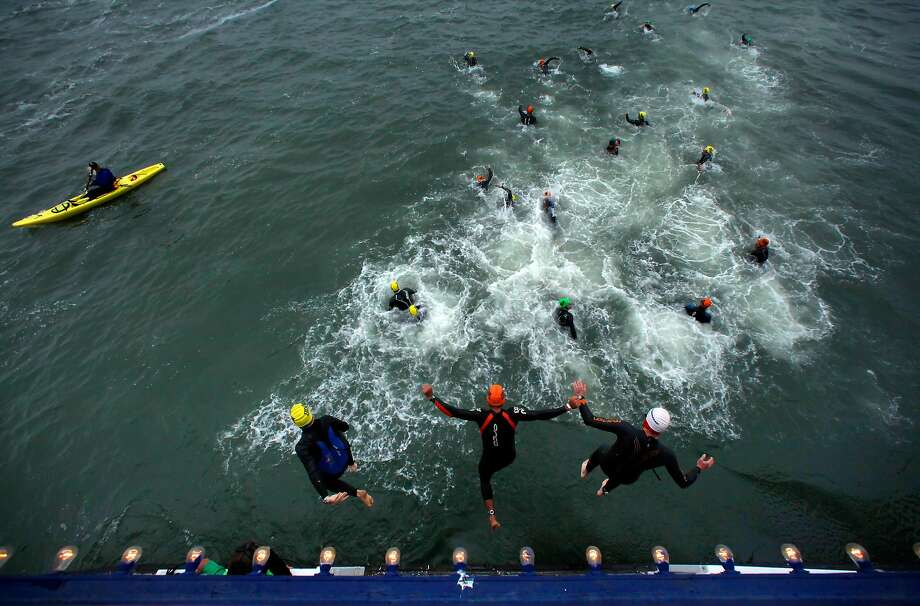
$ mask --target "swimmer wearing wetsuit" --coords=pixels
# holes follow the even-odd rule
[[[503,185],[499,185],[498,187],[506,192],[504,203],[506,208],[510,207],[514,207],[517,199],[517,196],[513,193],[511,189]]]
[[[585,53],[586,57],[591,58],[593,58],[594,54],[594,51],[589,48],[580,46],[577,50],[581,51]]]
[[[359,498],[367,507],[373,507],[374,500],[365,490],[357,489],[340,479],[341,475],[347,471],[352,472],[357,470],[350,445],[343,434],[350,428],[347,423],[328,414],[315,419],[311,410],[302,403],[293,404],[290,413],[291,420],[302,430],[302,434],[294,450],[307,472],[311,482],[324,503],[335,505],[352,496]]]
[[[577,340],[577,332],[574,323],[574,317],[570,310],[571,304],[570,299],[566,298],[561,298],[559,301],[559,305],[554,314],[555,320],[560,327],[569,329],[570,335],[573,340]]]
[[[538,63],[538,66],[544,75],[548,74],[550,68],[548,64],[552,61],[560,61],[560,57],[551,57],[547,59],[541,58]]]
[[[708,3],[703,3],[696,7],[688,7],[688,10],[689,14],[694,15],[704,7],[708,6],[712,6]]]
[[[707,145],[703,150],[701,156],[696,164],[698,171],[703,172],[705,164],[713,159],[714,149],[713,145]]]
[[[690,303],[684,306],[686,313],[701,323],[710,323],[712,320],[712,316],[708,311],[712,304],[712,299],[709,297],[705,297],[700,300],[699,304]]]
[[[607,145],[606,150],[607,154],[618,156],[621,143],[619,138],[609,139],[608,147]]]
[[[528,105],[525,113],[521,105],[519,105],[518,109],[520,117],[520,121],[522,125],[537,125],[537,119],[534,114],[534,109],[532,105]]]
[[[755,242],[755,248],[748,252],[749,256],[759,264],[762,265],[768,260],[769,254],[769,246],[770,242],[768,238],[762,237]]]
[[[544,192],[542,200],[544,213],[545,212],[553,224],[557,224],[557,217],[556,213],[557,205],[557,200],[551,191],[547,191]]]
[[[649,33],[653,32],[655,30],[654,26],[650,23],[649,22],[645,22],[641,28],[644,32]]]
[[[609,447],[602,446],[595,450],[589,458],[582,463],[580,476],[583,480],[598,466],[608,476],[596,492],[597,496],[604,496],[616,487],[635,483],[644,471],[663,466],[677,485],[682,488],[687,488],[697,480],[699,475],[715,463],[715,459],[704,454],[698,460],[695,467],[686,472],[682,471],[674,453],[658,441],[659,436],[670,426],[670,414],[663,408],[654,408],[649,411],[641,429],[619,419],[595,417],[588,407],[585,397],[587,388],[583,382],[577,380],[573,385],[573,400],[580,400],[579,411],[585,425],[616,434],[617,438],[614,444]]]
[[[630,119],[628,112],[625,115],[627,122],[638,127],[651,126],[650,122],[647,121],[647,115],[645,111],[640,111],[638,115],[638,119],[634,120]]]
[[[411,307],[415,305],[415,297],[416,291],[410,288],[400,288],[398,282],[394,280],[390,285],[392,292],[394,293],[389,302],[388,311],[395,308],[402,311],[408,311]]]
[[[467,52],[464,56],[464,60],[468,67],[473,67],[477,66],[478,62],[475,52],[471,50]]]
[[[494,174],[492,169],[489,165],[487,168],[487,175],[477,175],[476,180],[477,184],[483,191],[487,191],[493,178]]]
[[[422,395],[434,403],[441,412],[449,417],[475,422],[479,430],[482,441],[482,453],[478,466],[482,496],[488,513],[491,529],[496,530],[501,526],[496,517],[491,479],[494,474],[508,466],[514,461],[516,456],[515,441],[516,430],[518,423],[526,421],[549,420],[559,416],[575,407],[571,403],[557,408],[542,410],[531,410],[521,407],[504,408],[506,400],[503,386],[495,384],[490,387],[486,398],[488,406],[482,409],[472,410],[459,409],[447,404],[433,394],[433,388],[429,383],[422,386]]]
[[[753,41],[751,36],[747,33],[743,33],[740,40],[740,43],[745,46],[753,46]]]

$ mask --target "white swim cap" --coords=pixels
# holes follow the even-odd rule
[[[657,406],[649,411],[646,418],[646,422],[651,430],[657,433],[662,433],[667,430],[671,422],[671,417],[669,412],[665,409]]]

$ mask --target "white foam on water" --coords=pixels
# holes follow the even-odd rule
[[[194,36],[214,30],[228,23],[239,19],[244,18],[263,10],[275,4],[279,0],[268,0],[267,2],[242,10],[237,11],[223,16],[205,25],[194,28],[176,38],[178,40]]]
[[[598,67],[602,73],[608,76],[618,76],[623,74],[624,70],[623,66],[618,65],[614,65],[600,64]]]

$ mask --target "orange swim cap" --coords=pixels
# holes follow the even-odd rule
[[[532,105],[528,105],[527,110],[528,113],[533,113],[534,109]]]
[[[482,182],[485,181],[486,177],[482,175],[477,175],[476,177],[476,181],[478,182]]]
[[[489,388],[487,396],[487,403],[491,405],[503,405],[505,402],[505,393],[503,387],[499,384],[493,384]]]
[[[702,299],[701,300],[700,304],[704,309],[709,307],[712,305],[712,301],[710,297],[707,296]]]
[[[764,237],[761,238],[756,241],[756,246],[759,248],[764,248],[768,246],[770,242],[768,238]]]

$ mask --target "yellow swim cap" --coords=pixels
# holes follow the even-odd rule
[[[411,316],[416,317],[418,316],[418,310],[416,306],[415,305],[411,305],[408,309],[409,312]]]
[[[703,94],[709,94],[710,92],[710,88],[708,87],[704,87],[702,91]]]
[[[708,145],[705,147],[705,151],[711,154],[715,151],[713,146],[712,145]]]
[[[645,118],[647,114],[646,113],[645,111],[640,111],[639,114],[638,113],[640,119],[643,118]]]
[[[311,425],[313,421],[313,414],[310,408],[306,407],[303,403],[296,403],[291,407],[290,414],[291,418],[295,425],[301,428]]]
[[[399,286],[397,281],[395,280],[390,283],[390,287],[393,292],[397,292],[399,290]]]

